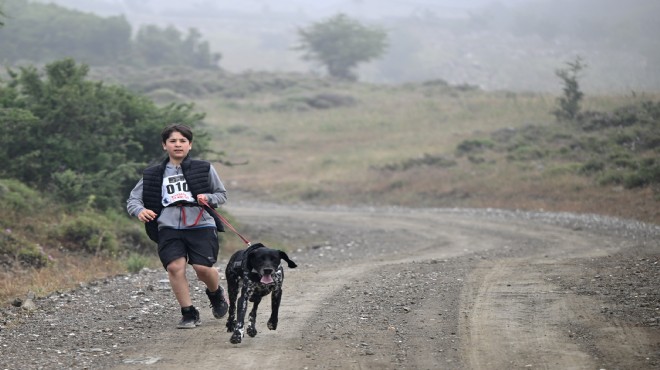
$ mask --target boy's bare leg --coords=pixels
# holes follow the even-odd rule
[[[193,265],[193,269],[194,269],[197,275],[198,279],[205,283],[209,291],[214,292],[218,289],[219,283],[219,273],[214,267],[210,267],[201,265]]]
[[[189,285],[186,276],[186,259],[183,257],[175,260],[168,264],[167,268],[168,276],[172,290],[181,308],[182,307],[188,307],[192,305],[192,301],[190,295]]]

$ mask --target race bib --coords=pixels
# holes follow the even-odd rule
[[[162,189],[162,202],[163,206],[167,206],[176,203],[184,202],[195,203],[192,193],[188,190],[188,186],[183,174],[176,175],[163,178]]]

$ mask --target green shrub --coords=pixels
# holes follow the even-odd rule
[[[625,175],[622,171],[614,170],[605,170],[602,174],[597,180],[599,185],[619,185],[623,183]]]
[[[17,179],[40,191],[60,198],[72,207],[93,202],[92,206],[102,210],[120,207],[144,167],[150,162],[163,155],[157,139],[166,122],[177,122],[194,127],[205,117],[203,113],[196,112],[192,104],[175,104],[159,107],[145,97],[133,93],[121,86],[113,86],[87,80],[89,66],[80,65],[70,58],[45,65],[43,74],[34,66],[20,68],[20,72],[9,72],[9,81],[0,81],[0,154],[6,164],[0,170],[0,177]],[[193,157],[208,151],[209,134],[197,129]]]
[[[272,103],[270,106],[271,109],[279,111],[307,111],[312,109],[316,109],[320,110],[354,106],[358,101],[352,96],[333,93],[319,93],[309,96],[302,96],[288,97],[280,101]]]
[[[47,266],[51,259],[45,254],[40,246],[25,239],[19,235],[15,234],[9,229],[5,229],[0,232],[0,265],[12,266],[17,263],[25,267],[30,267],[39,268]]]
[[[572,150],[574,150],[599,154],[603,153],[607,151],[607,145],[600,139],[596,137],[589,136],[585,137],[579,137],[571,141],[567,146]]]
[[[656,125],[660,117],[660,102],[645,101],[639,104],[634,104],[625,106],[618,108],[612,112],[590,111],[586,111],[580,114],[577,121],[581,129],[587,131],[595,131],[615,127],[619,128],[624,127],[628,127],[636,125],[649,126]]]
[[[102,254],[115,255],[120,247],[114,230],[106,218],[101,215],[85,212],[68,221],[63,222],[55,233],[54,237],[67,249],[73,251],[82,251],[97,254]]]
[[[526,145],[519,145],[510,148],[507,157],[508,160],[515,160],[519,161],[536,160],[546,157],[547,151],[541,148],[536,146]]]
[[[391,171],[404,171],[414,167],[424,166],[441,167],[449,167],[454,166],[458,163],[454,160],[441,155],[432,155],[425,153],[422,157],[418,158],[412,158],[398,163],[388,164],[379,169]]]
[[[623,185],[627,188],[633,188],[660,184],[660,161],[658,161],[653,158],[649,158],[639,162],[639,168],[634,172],[627,175],[623,178]]]
[[[471,163],[476,164],[481,164],[486,162],[486,159],[482,157],[478,156],[469,155],[467,158]]]
[[[11,210],[23,214],[30,214],[42,207],[43,207],[43,196],[28,186],[17,180],[11,179],[0,179],[0,202],[2,203],[4,211]]]
[[[465,140],[458,144],[456,150],[456,154],[459,156],[464,155],[469,153],[482,152],[486,149],[491,149],[494,147],[494,143],[488,139],[473,139],[469,140]]]
[[[608,161],[610,165],[620,169],[638,169],[638,163],[634,156],[626,152],[617,152],[609,155]]]
[[[42,249],[35,245],[31,244],[22,248],[18,252],[18,259],[22,265],[35,268],[40,268],[45,267],[50,263],[50,258],[44,253]]]
[[[304,99],[305,102],[311,107],[317,109],[326,109],[344,107],[349,107],[355,105],[357,101],[354,97],[346,95],[342,95],[333,93],[320,93]]]
[[[155,250],[157,246],[154,242],[149,239],[142,224],[131,222],[125,226],[120,226],[116,233],[118,239],[118,243],[125,249],[143,252]]]
[[[581,168],[580,168],[578,172],[582,174],[590,175],[599,172],[603,171],[605,168],[605,163],[599,160],[593,159],[592,159],[583,164]]]
[[[130,253],[125,262],[126,269],[131,273],[136,273],[148,266],[150,261],[149,258],[137,253]]]

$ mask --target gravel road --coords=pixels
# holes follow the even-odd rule
[[[201,369],[216,368],[367,369],[536,369],[660,369],[660,226],[593,215],[518,212],[497,210],[370,208],[291,206],[237,202],[227,208],[241,223],[241,233],[252,240],[286,246],[299,267],[287,270],[278,330],[270,332],[265,325],[271,308],[268,299],[260,306],[256,338],[245,337],[240,345],[231,345],[224,320],[213,320],[202,285],[192,282],[193,302],[202,309],[202,326],[192,330],[177,330],[178,311],[164,271],[154,270],[81,284],[78,289],[35,298],[33,307],[4,307],[0,313],[0,369]],[[225,259],[216,266],[224,272]]]

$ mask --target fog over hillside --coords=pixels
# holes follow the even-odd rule
[[[390,48],[382,59],[359,67],[359,80],[380,83],[398,83],[442,79],[454,84],[467,83],[491,90],[505,89],[509,90],[560,91],[560,85],[554,71],[580,55],[588,66],[583,75],[583,87],[586,92],[660,91],[660,38],[654,35],[660,34],[660,2],[653,0],[634,0],[623,2],[616,0],[366,0],[247,0],[241,2],[149,0],[56,0],[57,4],[106,16],[122,14],[137,28],[142,24],[174,25],[182,30],[195,27],[209,41],[214,51],[222,53],[221,67],[232,72],[251,70],[294,71],[324,73],[321,67],[302,61],[300,53],[292,49],[297,43],[297,30],[341,12],[358,19],[366,24],[383,26],[388,32]]]
[[[232,12],[246,13],[256,15],[263,12],[288,13],[301,14],[310,19],[318,19],[342,12],[358,17],[376,19],[387,17],[404,17],[419,12],[429,11],[449,13],[453,16],[464,17],[467,11],[488,5],[494,2],[505,5],[514,5],[531,0],[382,0],[322,0],[318,1],[300,0],[251,0],[236,2],[221,2],[210,0],[187,1],[155,0],[39,0],[44,3],[52,2],[65,6],[106,15],[126,14],[130,17],[146,13],[165,14],[175,11],[182,11],[200,16],[207,15],[209,11]]]

